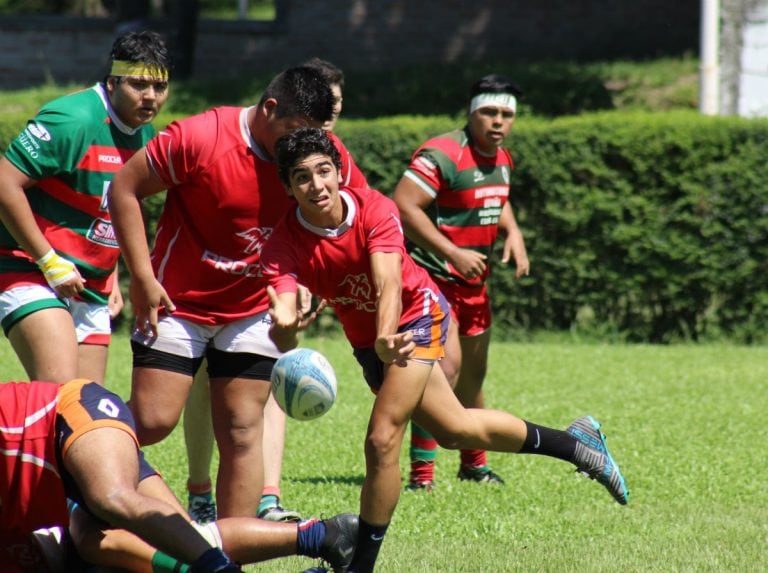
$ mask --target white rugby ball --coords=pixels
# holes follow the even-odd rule
[[[330,363],[320,352],[307,348],[296,348],[284,354],[276,361],[271,374],[271,387],[277,403],[288,416],[302,421],[315,419],[325,414],[333,405],[336,397],[337,385],[335,373]]]

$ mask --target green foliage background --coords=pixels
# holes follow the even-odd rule
[[[511,200],[524,233],[532,265],[531,277],[515,282],[512,270],[497,267],[490,280],[497,336],[522,339],[539,330],[568,330],[576,336],[654,342],[727,338],[742,342],[762,342],[768,330],[768,178],[768,121],[703,117],[689,109],[696,106],[696,62],[691,58],[643,62],[574,63],[548,62],[478,68],[446,67],[347,73],[345,110],[337,130],[375,189],[391,194],[413,151],[427,138],[462,126],[466,87],[481,74],[496,71],[513,76],[527,92],[508,145],[516,161]],[[253,104],[270,75],[231,84],[191,82],[173,84],[170,102],[156,123],[158,127],[215,104]],[[3,95],[0,148],[4,148],[43,102],[74,88],[44,87]],[[150,231],[159,214],[163,196],[154,196],[145,203]],[[323,327],[334,329],[334,322],[326,318]]]

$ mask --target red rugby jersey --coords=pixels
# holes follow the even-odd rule
[[[60,385],[53,383],[8,382],[0,384],[0,546],[5,538],[10,539],[12,533],[30,533],[38,528],[59,525],[67,525],[69,521],[64,490],[60,475],[54,447],[57,395]]]
[[[174,315],[205,324],[223,324],[267,310],[266,281],[261,277],[259,261],[262,248],[276,224],[294,202],[279,179],[276,164],[266,156],[252,138],[247,123],[248,108],[220,107],[171,124],[147,145],[147,153],[153,168],[168,186],[166,202],[158,224],[152,258],[156,275],[177,307]],[[342,156],[344,178],[353,184],[367,186],[364,177],[339,139],[331,135]]]
[[[438,289],[425,270],[415,264],[404,249],[404,237],[397,206],[391,199],[370,188],[345,188],[340,193],[348,208],[347,218],[339,228],[330,230],[312,226],[301,217],[298,208],[292,209],[277,227],[262,252],[263,272],[278,293],[295,291],[297,282],[307,287],[315,295],[327,299],[334,309],[351,344],[355,347],[373,347],[376,337],[376,305],[377,297],[370,264],[370,255],[375,252],[392,252],[402,254],[402,310],[400,326],[428,313],[437,303]]]

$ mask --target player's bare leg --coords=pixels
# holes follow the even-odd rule
[[[488,354],[491,337],[491,330],[489,329],[479,334],[471,336],[460,336],[461,355],[463,359],[463,365],[456,384],[454,390],[462,405],[468,408],[485,408],[483,385],[488,366]],[[503,479],[491,470],[488,464],[486,452],[481,449],[461,449],[461,464],[459,470],[459,478],[483,483],[504,484]]]
[[[211,382],[212,415],[214,431],[219,450],[219,469],[216,484],[216,495],[219,517],[251,517],[256,515],[263,487],[263,457],[262,450],[263,428],[263,410],[270,393],[270,381],[241,378],[213,378]]]
[[[50,381],[63,383],[78,377],[78,346],[71,314],[65,308],[48,308],[29,314],[17,322],[8,333],[9,340],[30,380]]]
[[[194,378],[188,375],[170,371],[143,367],[134,367],[132,374],[132,385],[129,405],[135,418],[137,438],[142,446],[154,444],[161,441],[171,433],[178,423]]]
[[[363,572],[372,571],[383,539],[399,498],[400,488],[400,475],[399,456],[405,431],[412,414],[417,405],[432,370],[440,370],[432,364],[410,360],[405,367],[393,365],[385,366],[384,381],[375,399],[369,423],[365,444],[366,474],[361,494],[360,518],[359,544],[350,570]],[[453,396],[451,389],[446,385]]]
[[[74,478],[90,509],[98,517],[113,526],[131,531],[153,546],[186,563],[191,563],[212,547],[190,524],[187,517],[176,508],[163,501],[138,493],[139,466],[136,445],[131,435],[121,428],[101,427],[80,435],[72,444],[65,456],[64,465]]]
[[[301,517],[298,512],[283,508],[280,502],[280,484],[285,442],[286,416],[270,393],[264,412],[263,458],[264,462],[264,487],[258,510],[258,517],[272,521],[298,521]]]
[[[607,489],[618,503],[627,504],[629,493],[619,467],[609,453],[600,423],[590,416],[584,416],[572,422],[565,431],[535,424],[503,411],[487,409],[466,409],[461,405],[439,369],[434,369],[413,419],[434,435],[441,446],[451,449],[479,449],[502,452],[534,454],[557,458],[574,464],[579,472],[597,481]]]
[[[211,419],[211,404],[207,368],[207,361],[203,361],[195,376],[184,410],[184,434],[188,463],[188,510],[196,521],[203,523],[216,520],[216,505],[213,497],[210,470],[213,455],[214,441],[213,425]]]
[[[82,343],[78,345],[78,373],[77,377],[95,381],[103,385],[105,380],[108,356],[108,345],[84,344]]]

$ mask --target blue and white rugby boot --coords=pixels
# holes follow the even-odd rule
[[[577,471],[592,479],[596,480],[606,488],[619,504],[627,505],[629,497],[629,491],[618,465],[611,456],[606,443],[606,437],[600,430],[601,424],[590,415],[579,418],[571,423],[566,431],[578,441],[573,461],[577,466]]]

